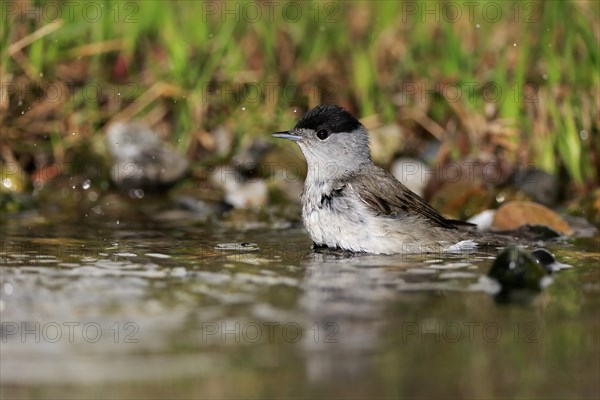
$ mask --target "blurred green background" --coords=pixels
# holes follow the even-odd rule
[[[390,123],[401,127],[404,139],[440,140],[437,162],[493,157],[515,165],[533,164],[545,171],[562,177],[562,183],[575,193],[585,193],[598,186],[600,101],[599,46],[599,3],[595,1],[555,1],[405,2],[395,1],[287,2],[114,1],[76,2],[3,1],[0,44],[2,155],[3,163],[16,162],[29,176],[53,164],[73,162],[82,147],[101,152],[105,125],[119,119],[142,119],[153,126],[194,163],[207,160],[225,162],[254,138],[292,126],[302,112],[320,103],[336,103],[348,108],[371,127]],[[234,135],[230,144],[220,146],[221,125]]]

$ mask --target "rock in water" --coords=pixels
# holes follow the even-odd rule
[[[558,214],[552,210],[540,204],[527,201],[512,201],[502,205],[497,211],[494,216],[492,227],[502,230],[513,230],[525,225],[541,225],[546,226],[557,232],[570,236],[573,232],[568,223]]]
[[[531,252],[531,255],[545,268],[548,273],[553,273],[562,269],[572,268],[572,266],[556,261],[554,255],[547,250],[543,248],[538,248]]]
[[[503,250],[496,258],[488,274],[489,277],[497,281],[500,285],[501,289],[496,298],[500,301],[507,301],[522,300],[541,291],[546,286],[551,282],[546,267],[535,257],[517,246],[512,246]]]
[[[111,177],[114,183],[120,188],[129,191],[139,189],[154,192],[166,190],[184,175],[188,167],[188,161],[181,155],[165,145],[156,133],[144,124],[137,122],[118,122],[113,124],[108,128],[107,139],[109,150],[114,160],[111,172]]]

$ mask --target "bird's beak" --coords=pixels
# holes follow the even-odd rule
[[[283,131],[281,132],[277,132],[272,134],[273,138],[274,137],[291,140],[294,141],[298,141],[302,139],[302,137],[301,136],[290,133],[290,131]]]

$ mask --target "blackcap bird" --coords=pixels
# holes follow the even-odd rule
[[[420,197],[408,189],[388,172],[377,166],[371,160],[368,133],[364,126],[346,110],[334,105],[319,105],[306,113],[291,130],[272,134],[273,136],[294,141],[298,144],[306,159],[308,167],[302,198],[302,216],[304,224],[315,246],[336,248],[356,252],[364,252],[382,254],[431,252],[444,250],[461,239],[455,222],[445,218]]]

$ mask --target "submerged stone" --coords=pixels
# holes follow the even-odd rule
[[[501,286],[501,293],[504,293],[516,290],[539,291],[543,288],[546,282],[544,278],[547,278],[547,270],[537,259],[527,252],[517,246],[511,246],[502,251],[496,258],[488,274],[488,276],[496,280]]]
[[[543,248],[538,248],[531,253],[538,263],[544,267],[548,273],[552,273],[558,271],[562,269],[572,268],[572,266],[558,262],[555,258],[554,255],[547,250]]]

